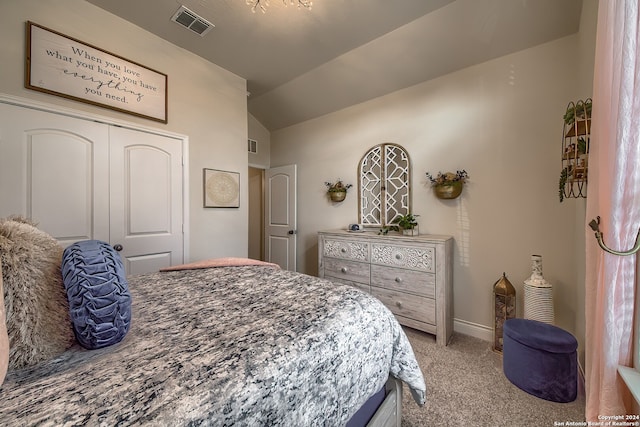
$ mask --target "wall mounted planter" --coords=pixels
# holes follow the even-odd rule
[[[329,194],[331,201],[336,202],[341,202],[345,200],[347,193],[347,191],[330,191]]]
[[[463,181],[454,181],[449,183],[439,184],[433,186],[436,197],[443,199],[453,199],[457,198],[461,194],[463,187]]]

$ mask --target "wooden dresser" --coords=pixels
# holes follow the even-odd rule
[[[319,277],[355,286],[373,295],[383,302],[395,315],[401,324],[436,335],[436,340],[439,345],[447,345],[453,331],[452,266],[452,252],[453,240],[452,236],[430,235],[422,235],[411,237],[396,234],[384,236],[373,232],[354,233],[340,230],[318,232]]]

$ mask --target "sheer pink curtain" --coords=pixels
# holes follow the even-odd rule
[[[602,219],[601,229],[606,245],[617,250],[626,250],[633,247],[640,222],[640,87],[639,0],[600,0],[599,5],[595,62],[592,129],[589,165],[589,177],[587,205],[587,222],[599,215]],[[586,269],[586,387],[587,397],[586,416],[588,421],[598,421],[598,415],[626,415],[630,397],[616,371],[618,364],[630,366],[632,362],[633,316],[635,284],[636,256],[619,257],[606,253],[599,248],[591,230],[587,226]]]

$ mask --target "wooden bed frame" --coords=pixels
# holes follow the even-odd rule
[[[402,382],[392,377],[390,377],[385,385],[386,397],[376,411],[374,415],[367,425],[367,427],[401,427],[402,407]]]

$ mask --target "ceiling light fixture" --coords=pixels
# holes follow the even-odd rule
[[[255,13],[257,8],[260,8],[263,13],[265,13],[267,8],[269,5],[269,0],[246,0],[246,4],[251,5],[251,10]],[[311,9],[312,5],[312,0],[282,0],[286,7],[289,4],[293,5],[297,5],[298,8],[302,8]]]

